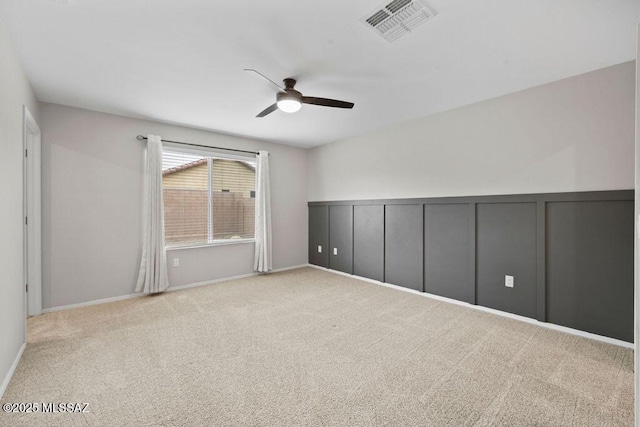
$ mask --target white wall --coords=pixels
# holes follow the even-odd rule
[[[149,121],[128,118],[58,105],[43,103],[41,107],[43,140],[42,169],[43,189],[43,307],[49,308],[133,294],[138,271],[141,246],[141,210],[144,145],[135,139],[136,135],[157,134],[166,139],[206,145],[252,150],[265,149],[270,151],[273,231],[273,265],[276,269],[307,263],[307,213],[306,152],[302,149]],[[251,243],[170,251],[168,255],[170,285],[176,286],[252,273],[254,244]],[[173,257],[180,257],[180,267],[172,267]]]
[[[23,243],[23,105],[27,106],[37,121],[39,120],[38,101],[13,51],[3,23],[0,21],[0,385],[4,382],[23,342],[26,313],[24,309]]]
[[[415,120],[361,136],[315,148],[309,151],[308,197],[310,201],[453,196],[630,189],[634,187],[634,123],[635,61],[632,61],[435,115]]]

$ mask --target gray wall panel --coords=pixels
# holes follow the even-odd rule
[[[547,204],[547,317],[550,322],[631,342],[633,338],[633,228],[634,206],[632,201],[604,202],[557,202]]]
[[[546,273],[545,275],[546,267],[546,202],[542,201],[536,202],[537,218],[537,256],[536,254],[537,262],[537,311],[536,316],[539,321],[546,321]]]
[[[477,225],[476,259],[477,283],[477,304],[536,319],[537,285],[537,236],[536,203],[496,203],[494,204],[477,204]],[[505,275],[514,276],[514,288],[509,288],[505,286]]]
[[[315,206],[313,207],[309,207],[309,263],[312,264],[328,268],[329,266],[329,260],[328,256],[329,252],[329,225],[328,206]],[[322,252],[318,253],[318,246],[321,246]]]
[[[329,206],[329,267],[335,270],[353,274],[353,206]]]
[[[526,194],[354,201],[310,202],[310,262],[329,267],[329,206],[353,206],[353,269],[354,274],[530,317],[631,342],[633,321],[633,190]],[[507,274],[515,277],[515,288],[504,287],[504,278]],[[319,243],[326,247],[323,255],[313,253]],[[463,205],[467,206],[467,224],[463,220]],[[463,253],[465,229],[467,248],[466,260]],[[464,269],[468,275],[464,284]]]
[[[469,249],[469,267],[468,290],[468,300],[473,304],[477,304],[476,285],[476,219],[476,203],[469,203],[469,240],[470,244]]]
[[[385,281],[392,284],[422,291],[423,287],[423,205],[387,205],[385,209]]]
[[[475,302],[470,298],[469,285],[469,253],[470,249],[469,218],[469,204],[443,204],[439,205],[424,205],[424,264],[425,292],[472,303]]]
[[[384,280],[384,205],[359,205],[354,207],[354,275],[361,276],[380,281]]]

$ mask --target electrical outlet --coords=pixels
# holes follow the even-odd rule
[[[333,254],[335,257],[338,253],[337,248],[333,248]]]
[[[505,275],[505,287],[513,288],[514,286],[514,277],[509,275]]]
[[[180,263],[180,262],[179,258],[173,258],[173,267],[179,267]]]
[[[318,247],[318,253],[322,253],[322,247],[320,244]]]

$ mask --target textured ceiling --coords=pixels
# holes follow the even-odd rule
[[[391,45],[358,22],[379,4],[370,0],[235,0],[231,2],[204,0],[71,0],[68,6],[64,0],[4,0],[0,2],[0,17],[7,27],[18,54],[40,100],[111,113],[156,120],[308,147],[360,134],[401,121],[432,114],[622,62],[635,59],[636,26],[640,15],[640,1],[634,0],[425,0],[439,15]],[[355,102],[354,110],[334,109],[305,105],[299,113],[287,114],[278,111],[261,120],[253,117],[276,99],[272,85],[254,74],[241,71],[253,67],[277,82],[288,76],[298,79],[297,89],[306,95],[335,98]]]

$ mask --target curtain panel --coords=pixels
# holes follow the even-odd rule
[[[143,246],[138,280],[136,286],[136,292],[157,293],[165,291],[169,286],[166,261],[162,179],[162,141],[160,136],[149,134],[147,141],[144,180],[143,217]]]
[[[269,151],[260,150],[257,156],[256,208],[255,225],[255,250],[254,271],[261,272],[268,272],[272,270],[272,242],[271,219],[270,192],[269,165]]]

